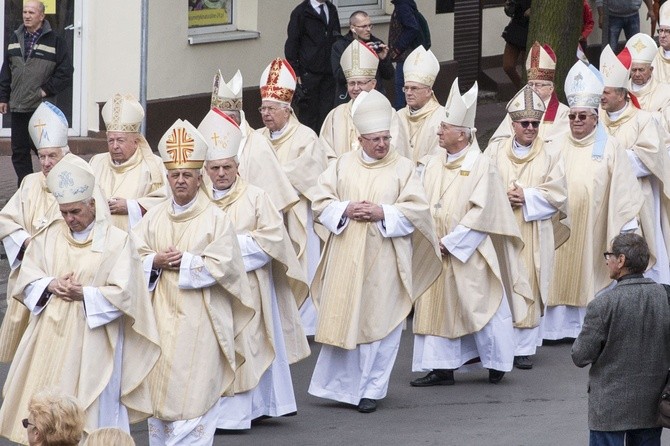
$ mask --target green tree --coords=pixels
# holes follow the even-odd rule
[[[531,5],[530,22],[527,46],[528,50],[535,41],[549,44],[556,54],[557,60],[555,83],[555,89],[561,101],[566,102],[563,91],[565,78],[569,70],[574,64],[576,60],[576,51],[581,32],[583,20],[583,0],[533,0]]]

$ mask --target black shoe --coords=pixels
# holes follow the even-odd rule
[[[367,398],[362,398],[359,403],[357,407],[358,411],[362,413],[370,413],[376,411],[377,407],[377,403],[376,400]]]
[[[497,384],[501,381],[505,374],[505,372],[493,369],[489,369],[489,382],[493,384]]]
[[[410,385],[416,387],[424,387],[440,385],[454,385],[455,382],[454,377],[453,370],[441,369],[437,369],[430,372],[425,376],[417,379],[410,382]]]
[[[532,369],[533,365],[533,363],[530,358],[529,356],[516,356],[515,355],[513,364],[516,368],[524,370],[528,370]]]

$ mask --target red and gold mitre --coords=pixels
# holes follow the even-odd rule
[[[287,104],[291,103],[296,86],[296,74],[286,59],[277,58],[270,63],[263,72],[260,79],[260,88],[262,100],[269,100]]]
[[[535,41],[528,54],[526,62],[527,78],[529,81],[533,80],[554,81],[556,62],[556,56],[552,48],[547,44],[540,45],[539,42]]]

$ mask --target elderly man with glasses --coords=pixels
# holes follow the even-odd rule
[[[531,48],[526,59],[526,69],[528,81],[527,85],[532,88],[544,103],[545,110],[541,117],[538,135],[540,139],[547,143],[558,141],[568,130],[568,118],[569,108],[558,100],[554,87],[556,56],[549,44],[541,44],[536,41]],[[501,140],[506,140],[514,134],[512,123],[510,115],[506,115],[501,124],[490,139],[489,144],[495,143]]]
[[[657,53],[652,63],[652,67],[654,67],[653,77],[659,81],[662,82],[670,83],[670,3],[665,2],[659,9],[658,24],[658,39],[659,45]]]
[[[570,108],[570,132],[561,146],[565,164],[568,189],[568,215],[570,219],[570,238],[556,250],[554,273],[549,290],[549,297],[542,325],[543,339],[556,340],[576,337],[580,331],[587,305],[596,293],[611,282],[601,268],[601,256],[609,240],[621,232],[637,229],[636,217],[642,206],[640,198],[642,192],[633,172],[625,151],[617,140],[608,134],[606,129],[598,122],[597,108],[604,88],[601,76],[597,69],[579,61],[570,69],[565,82],[565,90]]]
[[[508,115],[515,135],[489,145],[485,153],[490,156],[493,164],[498,168],[507,191],[507,197],[520,230],[524,246],[521,252],[532,290],[533,304],[524,320],[514,322],[515,349],[514,366],[520,369],[531,369],[533,365],[531,358],[542,341],[539,327],[548,296],[549,286],[553,272],[554,255],[555,247],[565,241],[565,237],[557,238],[562,227],[559,221],[567,217],[567,187],[563,159],[558,146],[545,143],[539,136],[540,121],[545,113],[545,106],[542,98],[527,84],[507,105]]]

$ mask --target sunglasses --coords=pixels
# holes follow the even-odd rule
[[[539,121],[519,121],[518,124],[520,124],[524,129],[530,127],[528,126],[532,126],[532,128],[536,129],[539,127],[540,123]]]
[[[30,423],[28,418],[24,418],[23,420],[22,418],[22,423],[23,427],[27,429],[29,425],[30,426],[35,426],[34,424]]]
[[[581,121],[585,121],[587,117],[592,116],[592,114],[582,113],[580,113],[576,114],[572,113],[567,115],[570,121],[573,121],[577,119]]]

